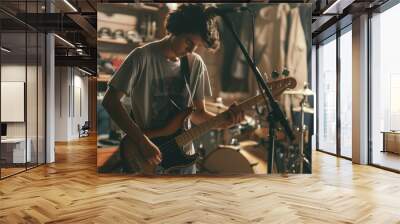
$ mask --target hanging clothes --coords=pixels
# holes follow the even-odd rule
[[[255,48],[256,62],[260,70],[265,73],[270,77],[273,70],[280,71],[284,68],[285,60],[285,51],[284,47],[286,39],[287,15],[290,10],[289,4],[278,4],[274,5],[267,6],[259,10],[256,20],[255,35],[256,39]]]
[[[299,10],[298,6],[290,10],[288,14],[288,18],[291,18],[291,22],[287,41],[288,45],[286,57],[286,67],[290,72],[290,76],[295,78],[297,81],[297,85],[295,89],[304,89],[304,83],[308,82],[307,45],[303,27],[302,24]],[[288,117],[291,117],[290,108],[291,103],[294,107],[298,107],[301,99],[297,97],[293,97],[292,103],[290,102],[289,96],[285,96],[284,103],[284,107]]]

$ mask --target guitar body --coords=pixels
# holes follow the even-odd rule
[[[192,112],[192,108],[188,108],[187,110],[177,114],[177,116],[170,121],[166,127],[157,130],[145,131],[146,136],[159,148],[162,156],[162,162],[158,165],[166,171],[178,168],[183,168],[191,165],[195,163],[198,157],[197,153],[193,155],[188,155],[184,152],[183,147],[178,145],[174,139],[185,131],[181,128],[184,122],[189,117]],[[130,171],[139,171],[139,170],[145,174],[155,174],[155,170],[156,166],[150,164],[146,159],[139,144],[135,143],[126,136],[122,140],[120,146],[121,158],[123,158],[125,168]]]
[[[171,170],[177,168],[182,168],[187,167],[195,163],[199,155],[196,153],[192,155],[187,155],[184,151],[183,147],[181,147],[176,143],[175,138],[179,135],[184,132],[181,128],[177,132],[169,136],[158,137],[156,138],[152,138],[151,141],[158,146],[161,152],[162,156],[162,160],[160,164],[159,164],[163,169],[167,170]]]
[[[184,152],[183,148],[179,146],[175,141],[175,137],[184,132],[180,129],[175,133],[169,136],[165,136],[153,138],[150,140],[160,149],[162,156],[162,162],[158,165],[166,171],[172,170],[178,168],[182,168],[187,167],[194,164],[198,158],[199,154],[188,155]],[[139,145],[130,140],[126,135],[122,140],[120,145],[121,157],[125,162],[124,166],[129,170],[133,170],[137,171],[141,170],[145,174],[155,174],[155,169],[156,167],[147,162],[141,150]]]

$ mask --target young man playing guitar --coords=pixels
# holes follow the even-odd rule
[[[128,166],[134,170],[140,169],[143,173],[152,173],[157,165],[172,161],[163,161],[169,151],[165,150],[164,156],[161,149],[152,140],[157,137],[174,135],[175,131],[183,127],[190,128],[190,122],[200,124],[214,117],[205,107],[205,97],[211,95],[211,91],[207,69],[201,57],[194,52],[197,47],[202,46],[211,49],[216,49],[219,44],[219,36],[213,16],[206,12],[204,5],[188,4],[183,4],[175,11],[169,14],[166,23],[166,28],[169,34],[162,39],[137,48],[130,53],[117,72],[113,75],[103,101],[103,105],[113,120],[126,134],[120,146],[122,158]],[[195,153],[192,143],[183,146],[182,152],[176,151],[171,158],[176,158],[184,161],[179,173],[184,174],[191,174],[196,173],[194,163],[195,159],[189,156]],[[226,122],[220,125],[225,127],[243,121],[244,113],[237,105],[232,105],[228,111],[229,116]],[[132,110],[127,112],[120,101],[124,95],[130,96]],[[185,115],[189,115],[187,120]]]

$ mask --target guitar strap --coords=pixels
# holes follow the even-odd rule
[[[191,92],[190,85],[190,75],[191,71],[190,70],[188,58],[187,56],[183,56],[182,58],[181,56],[181,62],[180,69],[181,75],[184,79],[184,84],[183,88],[187,88],[186,89],[188,93],[189,100],[189,104],[193,107],[194,107],[193,100],[193,96]]]
[[[183,56],[181,59],[181,63],[180,70],[181,74],[184,78],[186,84],[189,84],[190,76],[190,70],[189,65],[188,58],[187,56]]]

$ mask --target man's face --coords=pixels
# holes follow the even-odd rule
[[[182,35],[175,36],[175,37],[172,42],[172,49],[177,57],[181,57],[191,53],[196,50],[197,46],[202,46],[203,44],[202,38],[198,35],[194,34],[180,34]]]

